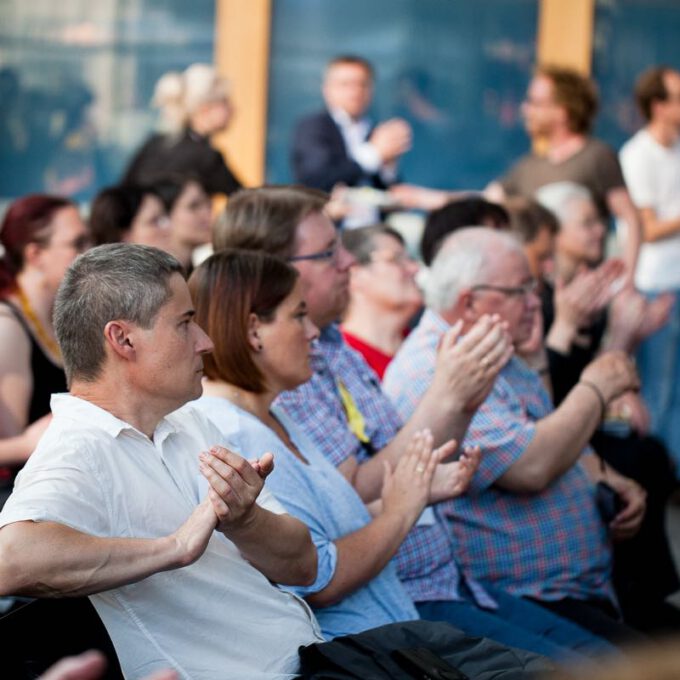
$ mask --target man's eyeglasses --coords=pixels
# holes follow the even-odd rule
[[[287,258],[287,262],[311,261],[320,262],[328,262],[333,263],[337,262],[339,250],[339,242],[337,239],[330,248],[318,252],[305,255],[296,255]]]
[[[511,297],[526,297],[537,292],[538,284],[537,279],[532,279],[521,285],[514,287],[507,287],[488,284],[482,284],[476,285],[471,288],[471,291],[482,291],[487,290],[501,293]]]

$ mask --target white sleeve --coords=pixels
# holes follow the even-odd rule
[[[653,159],[644,150],[634,146],[628,146],[623,148],[620,154],[621,165],[628,190],[635,205],[639,208],[654,208],[656,203],[655,190],[655,165]]]

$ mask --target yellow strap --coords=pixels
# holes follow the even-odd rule
[[[370,440],[366,433],[365,426],[365,420],[352,396],[342,381],[338,379],[337,385],[350,430],[363,444],[369,444]]]

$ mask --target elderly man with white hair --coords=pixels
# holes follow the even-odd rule
[[[587,444],[610,400],[638,384],[633,365],[623,353],[607,353],[589,365],[562,404],[555,410],[539,376],[516,357],[511,359],[500,374],[489,396],[473,417],[465,441],[482,447],[482,462],[466,498],[440,504],[437,511],[448,520],[452,538],[464,567],[478,578],[535,601],[617,643],[636,634],[619,620],[611,583],[611,536],[625,537],[635,533],[645,512],[644,492],[633,482],[597,462]],[[510,235],[475,226],[450,235],[433,263],[426,289],[427,310],[388,368],[384,384],[402,417],[408,417],[431,381],[440,339],[453,324],[461,324],[463,335],[482,314],[500,314],[516,346],[528,340],[540,302],[521,245]],[[605,480],[617,493],[623,504],[604,522],[596,503],[596,483]]]

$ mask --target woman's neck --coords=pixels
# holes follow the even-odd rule
[[[385,353],[391,356],[395,354],[403,341],[405,329],[414,312],[410,309],[384,310],[379,310],[369,305],[359,305],[351,304],[341,326],[344,330]]]
[[[277,395],[269,392],[265,392],[260,394],[243,389],[225,381],[213,380],[205,378],[203,382],[203,395],[224,398],[236,406],[250,413],[262,421],[266,422],[269,418],[269,411],[272,403]]]

